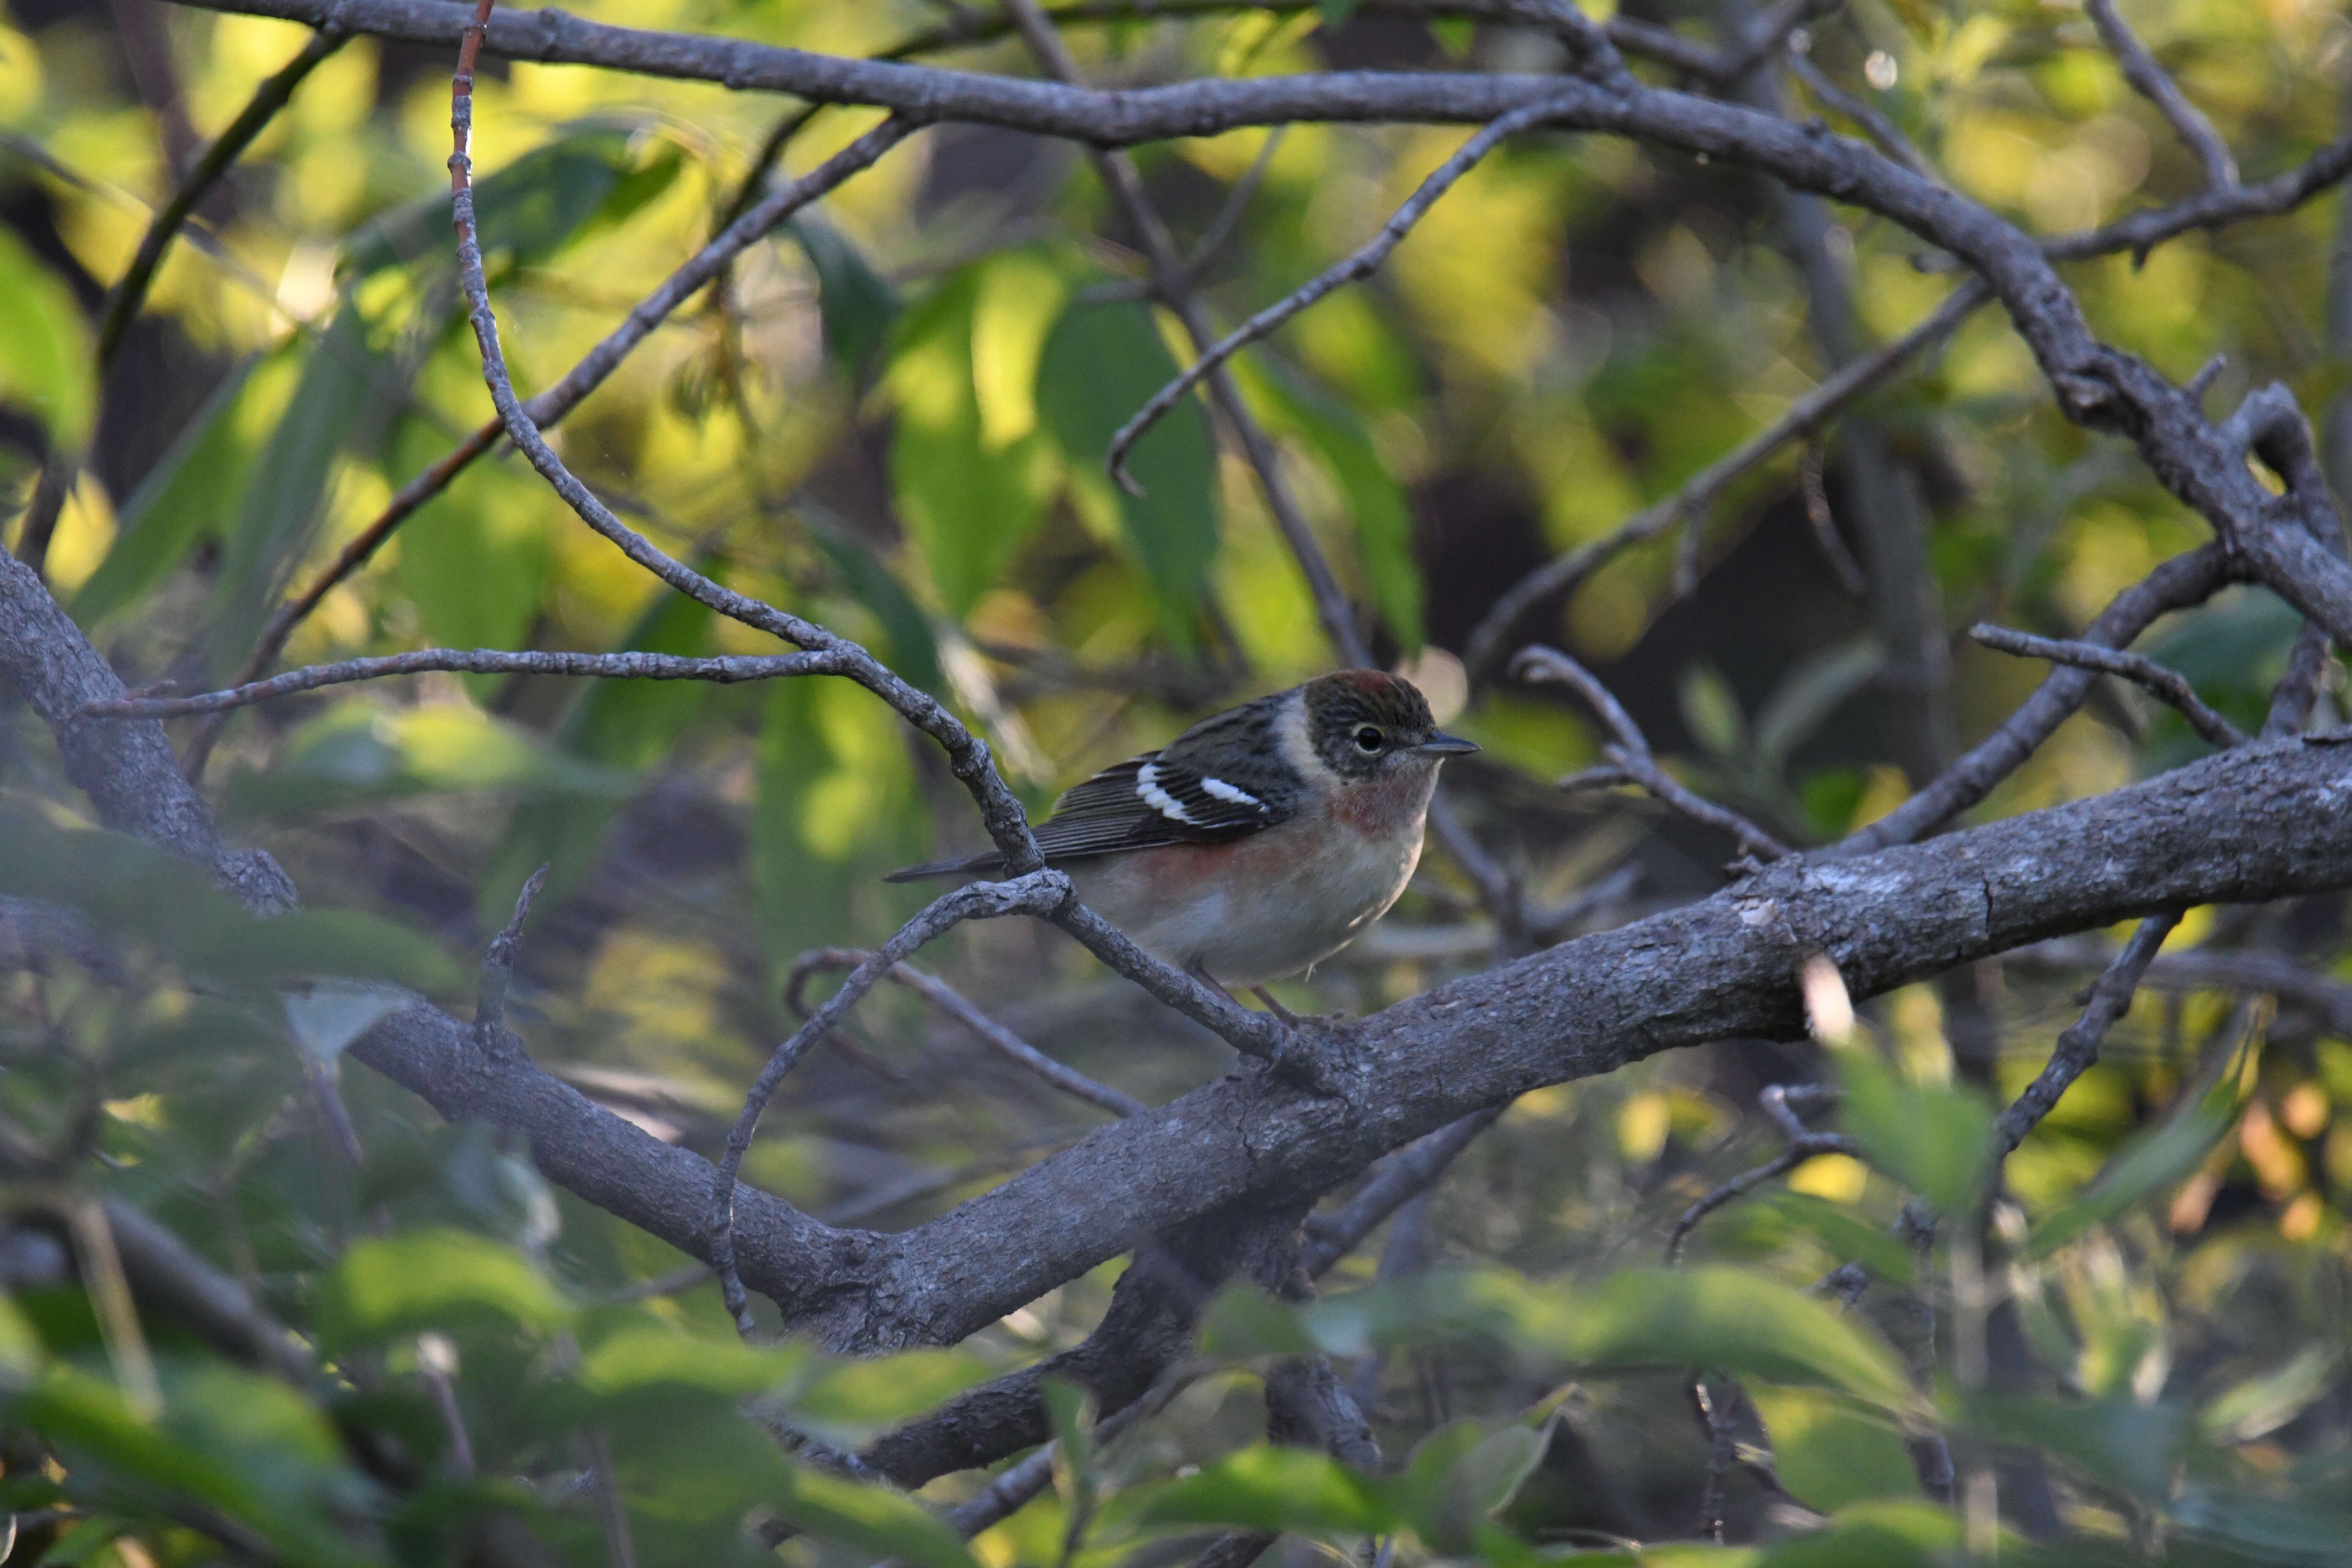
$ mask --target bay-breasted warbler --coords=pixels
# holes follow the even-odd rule
[[[1069,873],[1078,898],[1160,959],[1230,986],[1250,986],[1306,969],[1334,953],[1396,901],[1417,866],[1439,766],[1446,757],[1478,751],[1476,744],[1438,731],[1425,698],[1411,682],[1373,669],[1339,671],[1201,720],[1162,749],[1129,759],[1070,789],[1034,831],[1047,864]],[[999,873],[1002,860],[992,852],[903,868],[887,880]]]

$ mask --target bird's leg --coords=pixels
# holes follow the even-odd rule
[[[1264,1005],[1266,1009],[1286,1026],[1295,1027],[1302,1021],[1262,985],[1254,985],[1248,989]]]
[[[1185,971],[1188,974],[1238,1007],[1239,1002],[1227,988],[1205,969],[1200,961],[1196,959],[1187,965]]]

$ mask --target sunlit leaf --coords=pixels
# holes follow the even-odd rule
[[[1264,391],[1276,427],[1298,438],[1328,467],[1347,504],[1347,516],[1376,608],[1406,653],[1416,651],[1423,639],[1425,591],[1413,549],[1414,516],[1403,490],[1391,476],[1360,416],[1344,402],[1277,363],[1251,378],[1251,384]]]
[[[2215,1085],[2183,1111],[2129,1140],[2095,1180],[2069,1204],[2044,1217],[2030,1233],[2024,1252],[2028,1258],[2042,1258],[2088,1231],[2114,1219],[2158,1194],[2169,1190],[2193,1172],[2236,1122],[2241,1108],[2232,1079]]]
[[[1125,540],[1159,609],[1162,629],[1181,646],[1191,646],[1218,542],[1213,442],[1198,401],[1189,397],[1171,409],[1136,445],[1129,458],[1129,469],[1145,493],[1139,498],[1118,489],[1114,497]],[[1073,303],[1047,338],[1038,373],[1037,409],[1069,465],[1072,483],[1099,490],[1109,484],[1102,466],[1113,437],[1179,371],[1145,306],[1105,304]]]
[[[997,580],[1044,514],[1056,464],[1044,439],[1034,433],[994,447],[984,443],[974,373],[972,336],[975,311],[983,280],[982,269],[971,267],[949,280],[903,322],[887,378],[897,410],[892,427],[889,467],[894,494],[944,609],[960,618]]]
[[[347,304],[302,353],[299,378],[284,413],[244,479],[237,519],[226,535],[211,600],[208,628],[213,667],[223,674],[244,659],[266,613],[312,539],[340,454],[365,434],[362,416],[401,393],[394,364],[358,310]]]
[[[30,412],[47,430],[49,441],[62,452],[75,452],[88,437],[99,396],[94,368],[94,342],[89,321],[64,281],[24,244],[14,229],[0,229],[0,298],[7,300],[6,331],[0,331],[0,402]]]
[[[1841,1117],[1876,1166],[1890,1173],[1943,1213],[1959,1213],[1968,1206],[1990,1167],[1993,1110],[1978,1094],[1959,1088],[1906,1087],[1885,1066],[1861,1052],[1841,1053],[1836,1065],[1844,1091]]]
[[[1817,1298],[1746,1271],[1724,1266],[1669,1271],[1632,1270],[1614,1275],[1590,1290],[1577,1291],[1549,1325],[1548,1340],[1580,1363],[1595,1368],[1695,1365],[1781,1382],[1832,1386],[1890,1408],[1908,1405],[1912,1396],[1900,1363],[1882,1342]]]
[[[1745,1389],[1760,1414],[1769,1437],[1776,1472],[1782,1485],[1800,1500],[1825,1514],[1872,1499],[1917,1497],[1921,1488],[1902,1431],[1882,1415],[1820,1389],[1780,1387],[1752,1382]]]
[[[2310,1345],[2268,1371],[2241,1382],[2216,1397],[2199,1415],[2200,1428],[2210,1440],[2225,1443],[2252,1442],[2293,1420],[2332,1386],[2343,1363],[2344,1352],[2336,1346]]]
[[[1748,1201],[1755,1209],[1813,1237],[1840,1261],[1857,1261],[1865,1265],[1875,1278],[1898,1286],[1909,1282],[1914,1268],[1913,1249],[1889,1234],[1886,1228],[1848,1207],[1810,1194],[1783,1191]]]
[[[931,1409],[985,1379],[992,1369],[981,1357],[962,1350],[915,1350],[878,1358],[814,1363],[782,1399],[797,1426],[831,1441],[854,1447],[887,1428]]]
[[[544,259],[575,237],[619,193],[622,203],[640,205],[658,192],[659,185],[623,187],[635,128],[603,124],[574,132],[525,153],[474,184],[479,242],[486,260],[530,264]],[[346,279],[355,279],[422,258],[454,269],[449,197],[446,190],[382,216],[357,232],[343,247],[341,263]],[[674,155],[666,164],[657,157],[650,166],[677,170]]]
[[[856,1548],[859,1552],[897,1560],[923,1568],[976,1568],[969,1550],[950,1529],[905,1495],[876,1486],[866,1486],[803,1467],[792,1471],[791,1491],[776,1504],[778,1511],[793,1523],[818,1536]]]
[[[72,599],[71,613],[84,627],[95,627],[140,602],[205,538],[226,530],[236,511],[251,455],[240,427],[261,357],[245,359],[226,375],[143,479],[119,512],[117,536],[107,555]],[[297,352],[291,342],[266,357],[289,367]]]
[[[1284,1447],[1258,1446],[1234,1452],[1192,1474],[1150,1490],[1138,1513],[1142,1520],[1154,1522],[1190,1523],[1315,1533],[1370,1533],[1391,1528],[1398,1521],[1378,1481],[1349,1469],[1324,1453]]]
[[[469,707],[448,704],[394,710],[354,700],[340,704],[298,728],[268,773],[240,775],[233,784],[232,798],[241,809],[285,813],[314,811],[429,794],[497,790],[533,796],[563,795],[617,800],[633,787],[630,774],[556,752],[525,730]]]

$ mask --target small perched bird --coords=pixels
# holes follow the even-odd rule
[[[1047,864],[1069,873],[1078,897],[1156,957],[1228,986],[1251,986],[1307,968],[1336,952],[1395,902],[1416,868],[1440,763],[1480,748],[1438,731],[1425,698],[1412,683],[1377,670],[1335,672],[1200,721],[1162,749],[1129,759],[1070,789],[1034,832]],[[994,852],[902,868],[887,880],[1001,873],[1002,859]]]

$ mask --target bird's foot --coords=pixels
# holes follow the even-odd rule
[[[1281,1041],[1271,1056],[1264,1058],[1264,1070],[1285,1082],[1321,1097],[1348,1100],[1361,1084],[1368,1065],[1354,1037],[1357,1020],[1345,1015],[1295,1015],[1265,998],[1284,1025]]]

